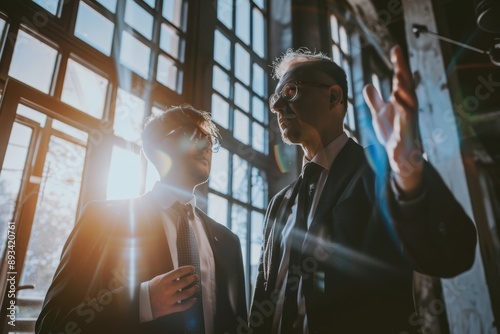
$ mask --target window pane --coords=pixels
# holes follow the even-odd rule
[[[253,122],[252,146],[254,149],[264,154],[267,154],[267,132],[264,128],[263,126],[256,122]]]
[[[101,52],[108,56],[111,54],[112,41],[113,39],[114,24],[109,20],[93,9],[88,5],[82,1],[79,4],[78,14],[76,21],[74,35]]]
[[[333,44],[332,47],[332,57],[333,61],[339,65],[341,60],[340,53],[339,49],[337,45]]]
[[[177,31],[173,28],[167,24],[162,24],[161,27],[160,44],[160,48],[175,58],[182,61],[183,56],[183,52],[182,41],[179,36]]]
[[[80,64],[69,58],[66,72],[61,99],[64,102],[96,118],[102,118],[104,109],[108,84],[108,80],[104,78]]]
[[[233,157],[232,190],[232,194],[234,198],[242,201],[243,202],[248,202],[249,198],[248,197],[248,162],[235,154]]]
[[[242,253],[245,276],[248,275],[247,270],[247,227],[248,221],[247,223],[248,210],[243,207],[239,205],[234,204],[232,205],[231,220],[231,230],[239,237],[241,245],[241,249]]]
[[[121,64],[122,64],[146,79],[148,78],[149,67],[150,59],[150,54],[151,50],[145,45],[127,32],[124,31],[122,34],[122,41],[120,55],[120,60]]]
[[[46,120],[47,116],[33,109],[21,104],[19,104],[16,113],[19,115],[21,115],[39,123],[41,127],[44,127],[45,125]]]
[[[0,175],[0,254],[2,254],[5,248],[7,233],[7,223],[12,221],[16,203],[21,185],[21,182],[28,152],[29,143],[31,139],[32,129],[16,122],[13,125],[5,155],[4,161]]]
[[[0,42],[3,42],[3,38],[1,37],[4,37],[5,31],[4,32],[6,25],[6,21],[4,19],[0,18]]]
[[[330,16],[330,21],[331,35],[334,42],[338,44],[339,42],[339,30],[337,18],[333,15]]]
[[[266,78],[264,70],[258,65],[254,63],[253,66],[253,81],[252,85],[253,91],[262,97],[265,97],[266,85]]]
[[[340,46],[342,50],[345,54],[349,54],[350,52],[348,40],[348,37],[345,28],[342,26],[340,26]]]
[[[138,196],[140,188],[140,159],[138,154],[124,149],[120,147],[114,146],[112,150],[111,163],[109,171],[106,199],[124,199]]]
[[[233,0],[217,0],[217,17],[220,22],[224,24],[227,28],[232,29],[233,25],[232,26],[233,6]]]
[[[19,285],[33,284],[36,288],[19,291],[19,300],[42,300],[48,289],[59,262],[62,248],[75,223],[86,150],[82,147],[55,136],[51,136],[48,150],[43,170],[43,175],[38,196],[34,218],[22,274]],[[37,314],[40,310],[37,306],[19,302],[19,305],[27,305],[21,307],[18,314],[19,318],[28,318],[30,314]]]
[[[209,179],[209,187],[212,189],[220,192],[226,194],[228,193],[229,163],[229,152],[225,149],[221,147],[219,151],[213,157],[212,162],[211,173]]]
[[[238,110],[235,110],[234,115],[234,129],[233,133],[234,137],[240,141],[245,144],[250,144],[249,139],[249,118],[244,114]]]
[[[264,101],[259,98],[255,96],[252,99],[252,109],[253,117],[263,123],[267,123],[267,119],[266,114],[267,116],[267,109],[266,111],[267,106],[265,105]]]
[[[248,85],[250,84],[250,55],[241,45],[237,43],[235,47],[235,76],[239,79],[244,83]]]
[[[165,56],[160,54],[158,58],[157,75],[157,81],[161,83],[172,90],[177,91],[177,87],[178,69],[175,64],[173,60]]]
[[[127,0],[124,21],[132,27],[138,32],[142,35],[148,39],[152,39],[153,18],[151,14],[150,14],[133,0]]]
[[[45,93],[49,93],[50,88],[55,69],[58,52],[46,44],[22,30],[19,30],[9,71],[9,76],[13,77]]]
[[[342,63],[342,66],[346,73],[347,80],[348,86],[348,95],[351,99],[352,97],[352,83],[351,72],[351,68],[350,64],[347,59],[344,59]]]
[[[254,167],[252,169],[252,185],[251,189],[252,197],[251,202],[252,200],[252,205],[256,207],[261,209],[265,209],[267,205],[267,184],[266,175],[264,171]]]
[[[31,0],[49,12],[54,15],[57,15],[58,11],[59,5],[60,0]]]
[[[228,227],[227,217],[228,207],[228,200],[213,193],[209,193],[208,196],[208,213],[207,211],[208,216],[215,220],[217,222],[227,227]]]
[[[347,114],[344,121],[345,125],[352,131],[355,131],[356,129],[356,123],[354,109],[352,104],[350,103],[352,102],[348,102],[348,105]]]
[[[229,130],[229,104],[218,95],[214,93],[212,96],[211,112],[212,120],[214,121],[223,127]]]
[[[213,70],[213,88],[223,95],[224,97],[229,98],[230,90],[229,76],[219,67],[214,65]]]
[[[265,8],[265,1],[263,0],[253,0],[254,4],[255,4],[260,7],[260,8],[264,10]]]
[[[75,128],[67,124],[54,119],[52,122],[52,128],[68,135],[76,139],[80,140],[84,142],[87,142],[88,138],[88,133]]]
[[[218,62],[221,65],[228,70],[232,69],[231,68],[231,42],[218,30],[216,29],[214,39],[215,37],[214,46],[214,60]]]
[[[117,0],[97,0],[97,2],[104,6],[104,7],[110,11],[110,12],[115,13],[116,9]]]
[[[183,0],[163,0],[163,5],[162,14],[165,18],[178,27],[181,28],[184,26],[184,22],[182,22],[182,12]]]
[[[253,40],[252,45],[254,50],[256,54],[263,58],[265,57],[265,32],[266,30],[264,18],[261,12],[257,8],[253,8],[253,22],[252,26],[253,30]]]
[[[252,210],[251,217],[251,252],[250,256],[251,274],[251,282],[254,282],[257,275],[260,258],[260,253],[261,249],[264,224],[264,215],[261,213]]]
[[[250,45],[250,5],[248,0],[237,0],[236,11],[236,22],[239,22],[236,26],[236,34],[245,44]]]
[[[150,6],[150,7],[154,9],[155,8],[155,4],[156,0],[143,0],[143,2]]]
[[[249,111],[249,103],[250,95],[248,90],[243,86],[236,82],[235,87],[235,94],[234,101],[235,99],[235,104],[247,112]]]
[[[113,125],[114,133],[118,136],[126,140],[140,144],[145,110],[145,102],[141,99],[120,88],[119,87],[116,101],[115,116]]]
[[[146,173],[145,192],[150,191],[152,190],[155,183],[160,180],[159,174],[155,166],[149,161],[147,163]]]

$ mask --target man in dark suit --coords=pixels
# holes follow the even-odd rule
[[[383,101],[373,86],[367,86],[363,94],[372,112],[372,120],[380,145],[364,149],[344,134],[343,121],[347,108],[347,84],[345,72],[328,57],[306,51],[289,51],[274,64],[274,74],[279,80],[275,93],[270,98],[270,108],[276,114],[284,142],[302,147],[304,153],[303,170],[299,179],[278,193],[271,201],[266,214],[262,254],[249,321],[249,328],[240,328],[243,333],[371,333],[400,334],[418,331],[412,295],[412,276],[414,271],[438,277],[452,277],[470,268],[474,260],[476,237],[474,226],[431,165],[423,160],[417,134],[418,106],[411,75],[399,47],[392,49],[391,60],[394,66],[393,89],[389,102]]]
[[[65,244],[60,263],[48,292],[36,326],[36,333],[234,333],[240,320],[247,316],[242,256],[238,237],[225,227],[217,223],[196,207],[195,188],[207,181],[211,167],[212,151],[218,148],[218,132],[208,113],[184,105],[170,108],[157,116],[152,116],[146,124],[143,134],[143,151],[160,173],[161,181],[156,183],[152,191],[137,199],[91,203],[85,210]]]

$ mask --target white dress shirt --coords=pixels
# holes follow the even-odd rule
[[[297,195],[295,201],[291,209],[291,212],[283,229],[281,235],[281,259],[277,275],[276,288],[280,290],[280,294],[277,302],[273,320],[273,332],[281,333],[281,320],[286,289],[291,243],[290,233],[294,227],[297,207]],[[313,217],[333,162],[348,140],[347,134],[342,133],[319,152],[315,155],[311,161],[307,160],[304,155],[302,167],[302,174],[304,171],[304,166],[309,162],[313,162],[322,167],[322,171],[316,185],[316,189],[306,223],[308,228],[312,222]],[[302,279],[300,279],[298,294],[298,311],[299,317],[304,317],[304,333],[307,333],[307,321],[305,311],[305,302],[302,291]]]
[[[214,317],[216,310],[216,295],[215,264],[212,250],[202,222],[195,212],[188,218],[196,239],[200,256],[202,297],[205,328],[205,333],[209,334],[213,334],[214,330]],[[177,235],[177,224],[171,206],[177,201],[186,204],[191,204],[192,208],[196,208],[196,197],[191,193],[187,193],[181,192],[161,182],[156,182],[152,190],[153,198],[161,208],[161,216],[166,235],[174,269],[178,268]],[[150,300],[149,287],[149,281],[141,283],[140,290],[140,321],[141,323],[153,320]]]

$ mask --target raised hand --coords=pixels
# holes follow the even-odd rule
[[[421,147],[418,138],[418,102],[410,70],[404,59],[401,48],[397,46],[391,50],[391,61],[394,65],[393,86],[390,98],[387,102],[382,99],[374,86],[370,84],[365,86],[363,94],[372,114],[372,121],[378,140],[385,148],[394,177],[400,189],[405,195],[410,196],[418,192],[422,184],[423,174],[423,163]]]
[[[194,305],[196,299],[190,297],[200,289],[199,284],[190,285],[199,280],[199,276],[195,272],[194,266],[183,266],[167,273],[154,277],[149,283],[149,290],[151,307],[152,311],[153,319],[166,315],[187,310]]]

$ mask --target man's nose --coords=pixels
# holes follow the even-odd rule
[[[280,94],[277,99],[275,101],[270,107],[272,112],[275,113],[281,113],[286,109],[287,105],[286,101],[284,99]]]

